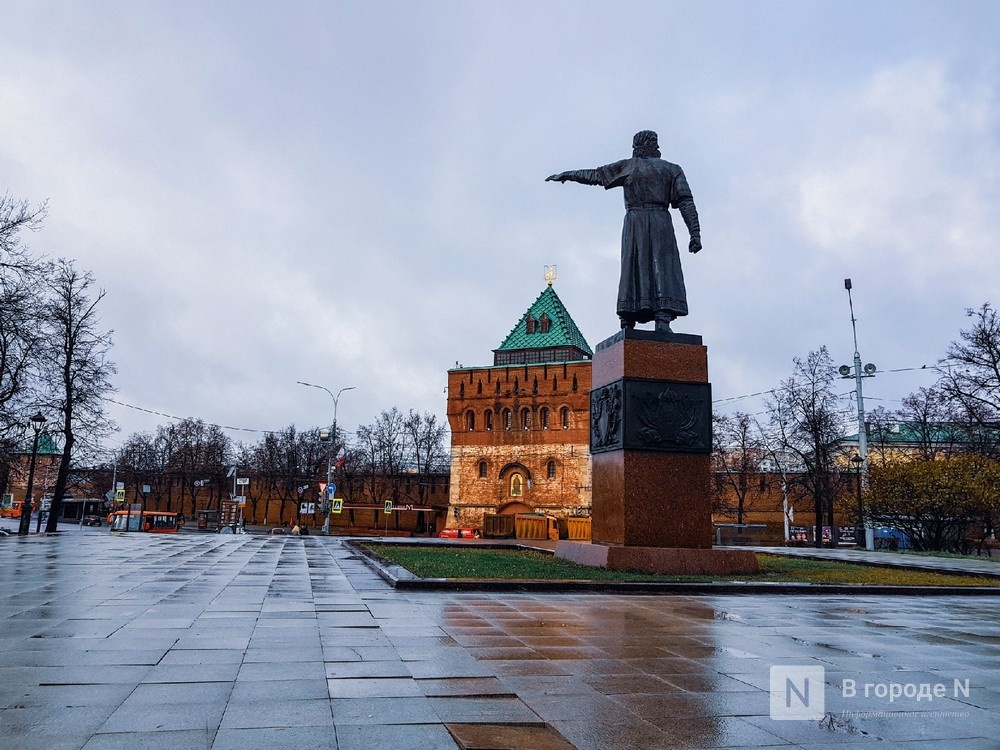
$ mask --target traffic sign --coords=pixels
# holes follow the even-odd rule
[[[118,502],[123,502],[125,499],[125,490],[122,488],[120,488],[115,490],[115,500]]]
[[[236,478],[236,482],[235,482],[237,486],[245,486],[249,484],[249,478]]]
[[[391,514],[393,509],[393,502],[390,500],[386,500],[384,504],[384,514]]]
[[[335,483],[331,482],[328,486],[326,491],[328,495],[332,498],[335,493],[336,489]]]
[[[332,503],[331,513],[338,514],[342,512],[343,504],[343,500],[340,498],[333,498]]]

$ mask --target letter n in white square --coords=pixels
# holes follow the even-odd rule
[[[777,720],[819,720],[825,716],[825,667],[812,665],[775,665],[770,668],[770,718]]]

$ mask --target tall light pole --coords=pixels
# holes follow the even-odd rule
[[[25,499],[22,503],[18,534],[23,536],[28,534],[30,530],[30,518],[32,510],[32,497],[34,477],[40,433],[47,419],[39,412],[32,416],[30,420],[34,434]]]
[[[850,459],[856,471],[856,495],[858,519],[855,530],[855,542],[857,546],[862,547],[866,546],[862,542],[862,536],[865,532],[865,528],[863,516],[862,488],[861,481],[861,473],[863,461],[860,455],[854,454]]]
[[[341,388],[335,395],[326,387],[297,380],[297,384],[320,389],[326,392],[332,398],[334,403],[333,422],[331,428],[331,447],[328,457],[327,482],[327,496],[324,501],[325,515],[325,519],[323,527],[323,533],[328,535],[330,520],[330,504],[333,497],[328,493],[332,482],[333,468],[333,457],[336,450],[337,432],[337,412],[340,395],[346,391],[357,388],[353,386]]]
[[[859,456],[861,462],[857,463],[860,481],[866,481],[868,466],[867,431],[865,422],[863,390],[862,384],[865,377],[874,377],[877,367],[872,363],[862,365],[857,343],[856,324],[851,293],[852,285],[851,279],[847,278],[843,283],[848,293],[854,342],[854,361],[853,374],[849,365],[840,365],[839,372],[842,378],[854,378],[856,382],[856,398],[858,410],[858,428]],[[869,525],[864,523],[863,518],[858,521],[865,527],[865,538],[863,546],[869,550],[874,548],[873,531]],[[856,540],[857,546],[862,546],[860,540]]]

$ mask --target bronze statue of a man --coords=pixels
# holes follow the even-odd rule
[[[699,219],[691,191],[681,167],[661,159],[656,133],[648,130],[637,133],[633,140],[633,157],[597,168],[564,172],[549,176],[546,181],[570,181],[591,185],[600,185],[607,189],[623,187],[626,210],[622,236],[621,271],[617,308],[622,328],[633,328],[635,324],[655,320],[657,331],[669,332],[671,320],[689,314],[678,247],[669,208],[678,209],[690,234],[689,251],[696,254],[701,248]]]

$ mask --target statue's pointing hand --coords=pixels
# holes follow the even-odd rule
[[[560,173],[558,174],[554,174],[547,177],[545,181],[557,181],[563,183],[567,180],[566,173]]]

